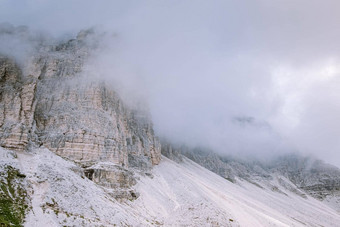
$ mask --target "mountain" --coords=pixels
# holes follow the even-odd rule
[[[180,163],[175,162],[163,156],[162,161],[147,174],[131,169],[138,183],[132,187],[139,194],[138,198],[119,201],[112,197],[108,188],[97,184],[84,176],[84,170],[72,161],[66,160],[45,148],[41,148],[30,152],[20,151],[14,152],[0,148],[2,173],[9,173],[8,192],[10,198],[18,201],[8,207],[11,212],[26,210],[25,221],[25,226],[275,226],[337,226],[340,220],[339,212],[326,204],[304,193],[300,194],[298,189],[288,179],[281,176],[271,180],[262,179],[261,186],[247,180],[239,179],[237,183],[233,183],[184,157]],[[21,217],[15,212],[12,217]],[[2,202],[1,211],[5,211]],[[4,216],[9,220],[18,220]]]
[[[41,41],[34,48],[34,54],[23,63],[8,55],[0,56],[0,223],[9,226],[230,226],[335,226],[340,223],[339,194],[340,170],[320,161],[294,155],[283,156],[269,162],[247,161],[222,156],[208,150],[197,148],[177,147],[167,142],[163,142],[155,135],[150,114],[143,104],[129,105],[107,82],[97,79],[96,71],[86,71],[86,66],[96,48],[97,34],[91,29],[79,33],[76,38],[62,42]],[[10,26],[5,32],[22,37],[30,37],[29,31]]]
[[[272,182],[276,181],[284,188],[306,199],[307,195],[311,196],[329,205],[339,212],[340,210],[340,170],[336,167],[323,162],[312,157],[304,156],[295,153],[287,154],[268,160],[242,159],[220,155],[208,149],[198,148],[191,149],[185,146],[173,146],[163,141],[162,153],[166,156],[180,163],[184,156],[233,183],[237,184],[241,181],[247,181],[261,188],[268,186],[272,187],[272,190],[281,190]]]

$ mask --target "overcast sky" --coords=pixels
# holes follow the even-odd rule
[[[91,64],[97,67],[97,72],[124,92],[145,98],[149,104],[157,133],[174,141],[210,147],[221,153],[249,155],[264,155],[295,151],[315,155],[340,167],[340,28],[339,24],[340,0],[307,0],[181,1],[70,1],[63,0],[55,1],[38,0],[22,1],[0,0],[0,22],[8,22],[16,26],[25,24],[34,30],[42,30],[57,38],[73,37],[80,29],[98,26],[103,30],[116,35],[105,38],[105,51],[96,55]]]

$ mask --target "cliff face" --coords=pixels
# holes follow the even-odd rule
[[[22,150],[26,148],[30,139],[33,123],[34,112],[35,108],[34,99],[37,81],[36,78],[29,76],[23,78],[22,72],[12,60],[5,58],[0,58],[0,111],[0,144],[4,147],[13,149]]]
[[[45,147],[62,157],[73,161],[90,171],[93,165],[97,184],[113,188],[134,186],[135,181],[127,177],[126,168],[132,167],[146,172],[154,165],[158,164],[161,158],[160,143],[154,134],[150,117],[143,111],[127,107],[117,94],[102,81],[95,81],[83,76],[83,67],[90,54],[91,45],[88,41],[91,32],[82,32],[76,39],[57,45],[45,45],[40,48],[23,70],[12,59],[5,57],[0,57],[0,147],[22,151],[27,150],[33,147]],[[115,178],[111,179],[109,184],[106,176],[114,174]],[[95,165],[101,162],[106,162],[106,165]]]

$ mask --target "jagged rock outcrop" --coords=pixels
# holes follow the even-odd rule
[[[26,149],[30,142],[44,146],[64,157],[82,163],[88,162],[109,161],[124,167],[129,165],[128,156],[139,156],[142,161],[158,164],[160,160],[160,144],[154,134],[151,122],[148,116],[141,111],[126,107],[118,95],[103,82],[96,82],[81,77],[82,67],[89,53],[86,41],[87,36],[94,35],[90,32],[83,32],[78,35],[78,38],[58,45],[45,47],[33,58],[25,76],[14,61],[4,57],[0,58],[1,113],[0,118],[1,146],[21,150]]]
[[[160,142],[162,143],[161,149],[161,153],[165,156],[172,160],[177,161],[175,162],[180,162],[182,161],[182,157],[181,154],[185,152],[183,151],[188,148],[184,147],[186,146],[178,147],[172,145],[168,142],[163,139],[164,140]]]
[[[5,56],[0,57],[0,146],[5,148],[23,151],[35,147],[44,147],[67,159],[74,161],[87,170],[94,170],[93,180],[100,185],[113,189],[133,187],[135,180],[126,168],[134,168],[143,171],[147,171],[154,165],[159,164],[161,157],[161,151],[160,142],[154,134],[152,123],[147,112],[138,107],[127,106],[115,91],[103,81],[94,81],[91,75],[84,76],[84,65],[95,48],[97,37],[92,30],[80,32],[77,38],[59,44],[43,43],[35,50],[34,54],[24,65],[19,67],[15,60]],[[97,163],[104,162],[113,164],[110,168],[99,168]]]
[[[340,197],[340,170],[333,166],[325,163],[321,161],[310,158],[304,157],[300,157],[296,155],[289,155],[281,158],[274,163],[270,168],[284,175],[300,188],[306,191],[314,197],[322,200],[329,196],[335,195]]]
[[[132,186],[136,185],[137,182],[136,177],[134,172],[113,164],[111,163],[99,163],[85,169],[85,176],[89,179],[101,186],[105,187],[107,192],[116,199],[121,200],[127,199],[132,200],[136,199],[140,195],[136,191],[132,189]]]

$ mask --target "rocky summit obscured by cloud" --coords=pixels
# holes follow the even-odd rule
[[[209,147],[221,153],[249,155],[264,155],[295,151],[312,154],[340,166],[340,122],[338,118],[340,111],[340,68],[339,64],[340,40],[339,14],[340,2],[335,0],[317,1],[312,0],[290,1],[259,0],[255,1],[73,1],[22,1],[18,2],[2,0],[0,4],[0,22],[7,22],[17,26],[27,26],[34,30],[40,30],[58,38],[72,37],[82,29],[97,27],[106,32],[101,49],[89,63],[89,69],[95,68],[96,72],[128,97],[138,96],[146,99],[149,105],[157,133],[176,142]],[[1,51],[6,53],[12,45],[1,32]],[[24,44],[23,48],[15,48],[15,57],[19,58],[27,53],[30,47]],[[20,45],[26,42],[20,40]]]

